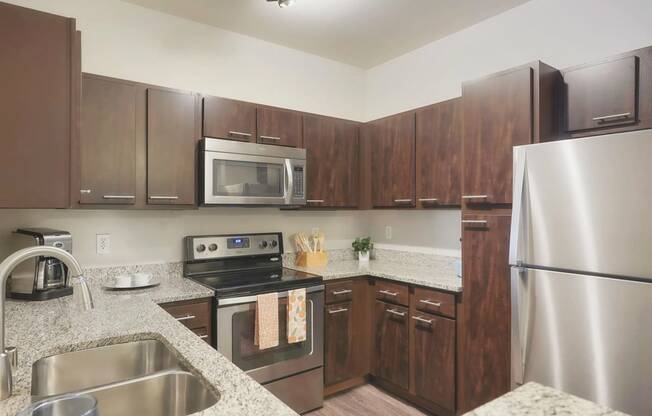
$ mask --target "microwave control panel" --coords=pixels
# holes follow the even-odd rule
[[[294,174],[293,181],[293,197],[301,199],[305,197],[304,192],[305,187],[304,186],[305,182],[304,179],[305,175],[303,166],[296,166],[293,168]]]

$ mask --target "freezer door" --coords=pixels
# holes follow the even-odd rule
[[[510,246],[510,263],[514,265],[536,266],[580,273],[652,279],[652,262],[650,258],[652,251],[652,129],[620,134],[516,147],[514,157],[514,205]]]
[[[652,283],[647,283],[599,277],[513,267],[511,272],[512,290],[512,387],[531,381],[538,382],[632,415],[648,416],[652,414],[652,308]]]

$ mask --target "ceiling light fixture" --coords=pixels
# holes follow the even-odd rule
[[[295,2],[295,0],[266,0],[269,2],[277,2],[279,6],[279,7],[284,8],[288,7],[294,4]]]

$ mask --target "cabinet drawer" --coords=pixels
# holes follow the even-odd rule
[[[353,287],[354,289],[353,281],[348,281],[344,282],[341,282],[329,284],[326,285],[325,301],[328,305],[330,303],[337,302],[348,301],[352,299],[353,295]]]
[[[206,300],[201,301],[169,303],[160,306],[176,319],[190,329],[197,329],[210,327],[210,301]]]
[[[455,318],[456,314],[455,303],[455,295],[450,294],[428,289],[420,288],[415,288],[414,295],[414,302],[415,308],[419,311],[438,314],[449,317]]]
[[[393,283],[385,281],[376,281],[375,287],[376,299],[382,300],[388,302],[406,306],[409,304],[409,296],[408,287],[405,285]]]
[[[209,344],[211,344],[210,335],[209,329],[207,327],[204,327],[200,328],[192,329],[192,332],[196,334],[200,339],[202,339]]]

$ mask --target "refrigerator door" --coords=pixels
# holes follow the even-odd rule
[[[633,415],[652,415],[652,321],[652,283],[640,282],[541,270],[512,267],[512,385],[516,386],[532,380]]]
[[[510,264],[530,266],[591,274],[652,279],[652,157],[652,129],[628,133],[516,147],[514,151],[514,204],[510,246]]]

